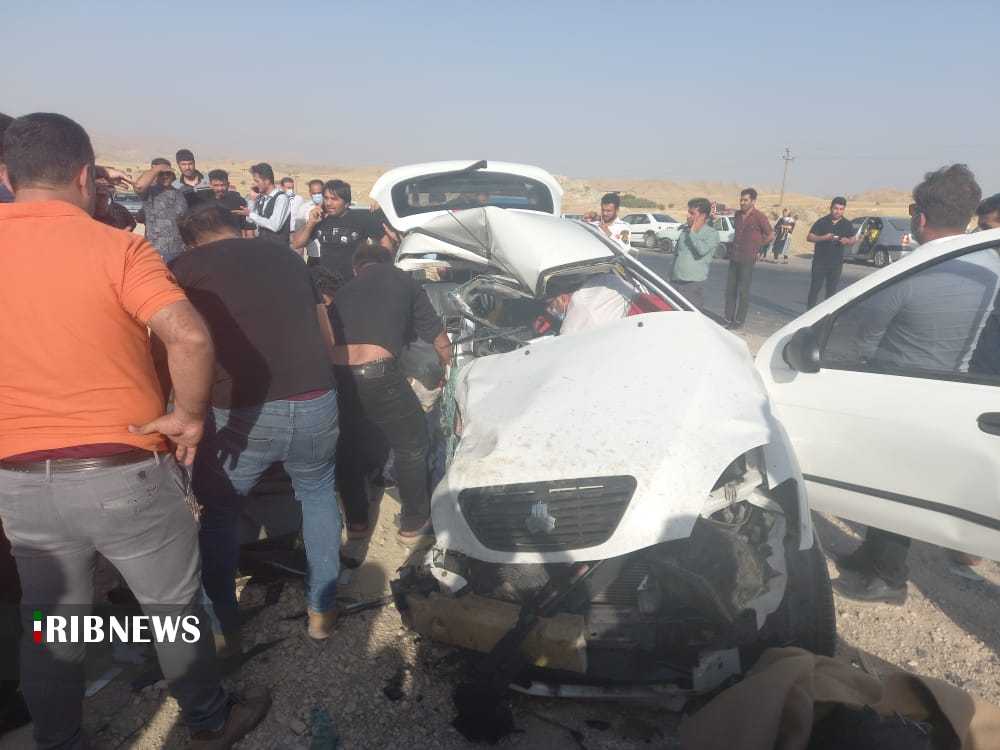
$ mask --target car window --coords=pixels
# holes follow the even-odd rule
[[[822,365],[836,369],[850,369],[920,377],[1000,382],[1000,256],[997,245],[947,259],[894,279],[839,311],[833,320],[822,352]]]
[[[635,219],[633,223],[636,224],[648,224],[650,219],[645,215],[636,215]]]
[[[623,217],[623,222],[630,224],[634,224],[639,216],[634,214],[630,214]]]
[[[713,227],[718,231],[725,231],[727,228],[725,220],[721,218],[716,218],[713,223]]]
[[[653,214],[654,221],[665,223],[677,223],[670,215],[659,213],[657,214]]]
[[[551,191],[541,182],[519,175],[478,170],[463,170],[454,172],[426,175],[402,181],[392,188],[392,198],[397,214],[402,217],[433,211],[454,210],[488,205],[549,213],[553,213],[553,197]]]

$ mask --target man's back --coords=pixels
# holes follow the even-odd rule
[[[164,400],[153,368],[146,323],[158,310],[185,297],[171,280],[159,256],[141,237],[104,226],[76,207],[60,201],[0,205],[0,274],[7,282],[0,298],[0,352],[4,352],[0,376],[0,457],[34,451],[97,443],[122,443],[155,450],[163,447],[159,436],[141,437],[129,435],[127,425],[149,422],[163,413]]]
[[[218,369],[212,395],[213,405],[220,408],[252,406],[316,390],[333,388],[332,373],[319,326],[317,308],[322,302],[312,283],[308,270],[299,257],[286,246],[267,239],[239,239],[233,238],[205,244],[185,253],[171,265],[171,269],[195,306],[205,319],[216,343]]]

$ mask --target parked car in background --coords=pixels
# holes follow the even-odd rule
[[[719,234],[720,248],[717,252],[717,257],[721,257],[728,258],[735,232],[733,217],[728,215],[715,216],[712,221],[712,225]]]
[[[856,234],[861,241],[845,248],[845,261],[858,261],[870,262],[880,269],[910,253],[918,246],[912,236],[909,217],[889,217],[869,216],[852,219]]]
[[[855,282],[779,330],[760,349],[755,362],[776,415],[791,437],[813,509],[969,554],[996,558],[1000,541],[1000,229],[927,242],[904,259]]]
[[[563,213],[562,218],[574,220],[582,220],[584,215],[575,213]]]
[[[142,210],[143,205],[142,201],[136,193],[132,192],[116,192],[111,200],[125,207],[137,222],[143,223]]]
[[[668,214],[662,213],[632,213],[624,216],[621,220],[630,225],[630,244],[639,245],[647,249],[668,248],[664,246],[663,239],[668,231],[678,231],[681,224]]]

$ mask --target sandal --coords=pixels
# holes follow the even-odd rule
[[[429,520],[421,526],[415,529],[409,530],[400,529],[397,534],[397,538],[399,542],[408,547],[416,546],[429,540],[433,540],[434,536],[433,526]]]

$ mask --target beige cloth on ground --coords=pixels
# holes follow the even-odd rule
[[[681,725],[681,739],[684,750],[805,750],[808,746],[813,724],[826,715],[825,704],[841,703],[857,707],[868,705],[882,715],[899,715],[938,726],[944,719],[956,736],[955,750],[994,750],[1000,747],[1000,709],[976,698],[945,681],[901,672],[889,675],[882,681],[849,664],[796,648],[768,649],[743,681],[724,691]]]

